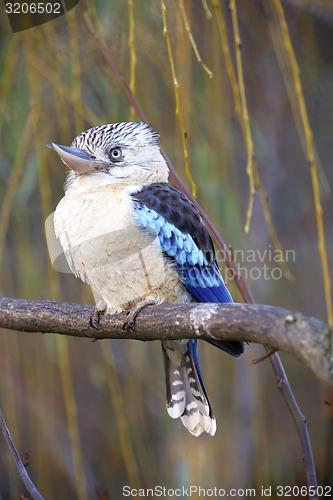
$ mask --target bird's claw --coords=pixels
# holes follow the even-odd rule
[[[136,319],[140,312],[145,308],[150,305],[155,305],[161,303],[161,301],[158,295],[156,295],[147,297],[138,303],[131,309],[127,313],[127,318],[123,324],[121,328],[129,334],[134,332],[135,327]]]
[[[94,311],[90,317],[89,323],[91,327],[95,329],[95,330],[99,330],[100,328],[100,321],[101,315],[102,313],[98,310],[97,310],[95,306]],[[94,338],[93,338],[92,342],[95,342],[99,339],[96,337]]]
[[[98,330],[100,327],[100,312],[98,315],[94,312],[90,317],[89,322],[90,326]]]
[[[134,332],[135,324],[135,317],[134,319],[129,316],[131,316],[131,312],[130,310],[127,314],[128,317],[127,318],[124,322],[122,326],[122,330],[127,331],[125,332],[129,334]]]
[[[90,326],[97,330],[100,328],[100,324],[101,316],[105,313],[106,309],[106,305],[104,301],[99,301],[96,305],[92,314],[89,321]]]

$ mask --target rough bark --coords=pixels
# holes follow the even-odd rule
[[[333,330],[325,323],[318,319],[284,309],[267,305],[249,304],[207,304],[165,305],[148,307],[140,313],[136,321],[134,331],[129,332],[123,329],[127,314],[103,315],[98,331],[89,325],[89,320],[93,310],[92,306],[48,301],[33,301],[2,297],[0,301],[0,328],[26,332],[55,333],[71,336],[98,339],[112,339],[117,338],[141,340],[159,340],[189,338],[229,340],[241,340],[259,343],[272,350],[279,350],[289,353],[306,365],[321,381],[333,383]]]

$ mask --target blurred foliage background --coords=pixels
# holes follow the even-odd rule
[[[77,134],[91,126],[134,118],[133,112],[117,84],[105,51],[130,84],[150,123],[161,133],[161,142],[183,180],[197,191],[197,198],[227,242],[235,249],[273,250],[275,245],[295,251],[295,261],[287,262],[292,277],[246,280],[257,301],[299,310],[326,320],[330,301],[325,297],[306,138],[286,38],[276,6],[282,5],[299,68],[314,141],[329,265],[332,269],[332,188],[333,182],[332,155],[333,15],[330,1],[237,0],[236,11],[242,44],[238,55],[242,58],[246,98],[257,172],[268,200],[264,210],[258,192],[255,196],[249,235],[244,230],[249,194],[249,180],[245,170],[250,146],[244,139],[244,108],[236,110],[230,67],[237,76],[237,42],[228,1],[204,0],[120,0],[81,2],[66,15],[49,23],[12,35],[6,15],[1,15],[0,84],[0,290],[3,295],[39,299],[92,302],[90,291],[72,276],[54,272],[49,262],[43,223],[62,196],[65,171],[55,154],[45,147],[50,141],[68,145]],[[120,498],[122,485],[149,487],[160,484],[170,487],[197,483],[203,487],[248,487],[273,484],[306,484],[297,432],[279,391],[269,361],[254,365],[250,362],[264,352],[257,346],[249,346],[246,355],[238,362],[204,344],[200,352],[206,384],[219,425],[216,437],[191,438],[179,421],[172,421],[166,414],[162,360],[159,343],[102,342],[1,331],[0,340],[0,403],[22,456],[29,462],[28,470],[46,499],[67,499]],[[332,481],[332,394],[295,360],[282,355],[298,401],[309,421],[320,485]],[[22,488],[3,441],[0,440],[0,499],[18,498]],[[179,88],[182,133],[175,112],[175,92],[167,47],[169,41]],[[166,7],[167,33],[163,28],[161,5]],[[184,144],[190,154],[186,176]],[[191,44],[191,35],[201,55],[197,58]],[[231,283],[231,290],[239,300],[239,293]],[[269,225],[268,205],[274,227]],[[323,273],[328,287],[328,269]],[[249,269],[254,263],[240,263]]]

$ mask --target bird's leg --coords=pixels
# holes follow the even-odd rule
[[[136,318],[141,311],[148,306],[161,304],[162,302],[161,298],[156,294],[154,295],[145,297],[144,299],[137,303],[137,304],[127,311],[127,318],[124,323],[122,328],[128,332],[132,332],[134,330]]]
[[[97,302],[95,306],[89,322],[92,327],[96,329],[98,329],[100,325],[100,321],[101,317],[105,312],[107,308],[107,303],[103,300],[101,300]]]

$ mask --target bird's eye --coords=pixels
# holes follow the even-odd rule
[[[111,161],[117,161],[121,160],[122,156],[122,152],[120,147],[115,147],[111,149],[109,153],[109,158],[110,156]]]

